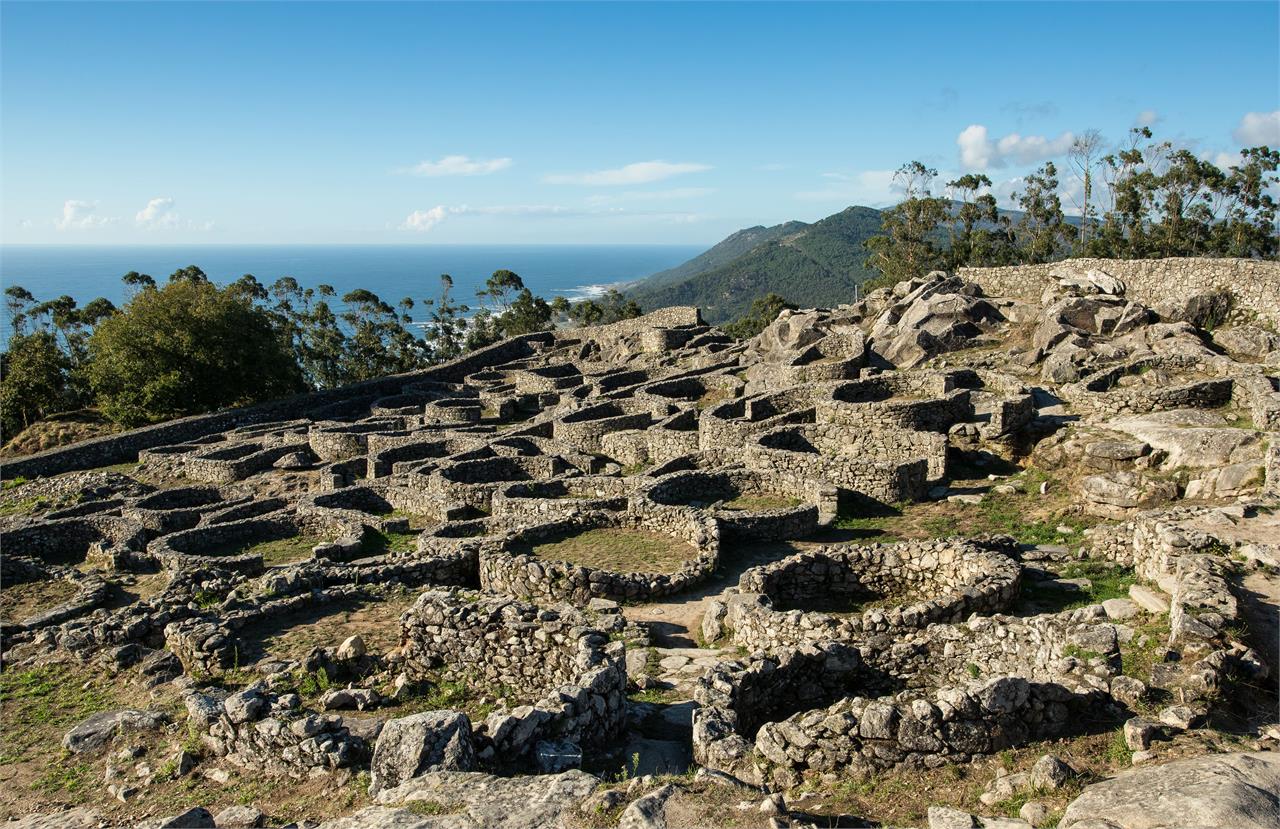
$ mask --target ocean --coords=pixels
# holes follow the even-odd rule
[[[125,287],[119,279],[132,269],[153,276],[161,285],[175,269],[197,264],[212,280],[223,285],[249,272],[267,287],[280,276],[293,276],[302,286],[333,285],[339,296],[355,288],[366,288],[393,305],[407,295],[417,302],[438,296],[442,272],[453,276],[455,301],[476,305],[475,293],[492,272],[503,267],[517,272],[531,291],[549,300],[561,295],[575,301],[679,264],[703,251],[704,247],[683,245],[273,245],[92,246],[1,245],[0,250],[0,286],[22,285],[42,301],[66,294],[83,304],[101,295],[119,306],[125,299]],[[0,314],[0,342],[7,342],[10,333],[6,314]],[[419,305],[415,318],[424,313]]]

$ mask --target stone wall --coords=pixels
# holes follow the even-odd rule
[[[97,438],[15,459],[5,459],[0,466],[0,478],[7,480],[18,477],[33,478],[53,475],[72,470],[95,468],[135,460],[141,450],[187,442],[242,425],[300,417],[332,404],[356,405],[399,392],[404,383],[422,379],[460,380],[472,372],[533,354],[534,344],[550,342],[551,334],[540,333],[511,338],[453,361],[418,372],[390,376],[344,387],[217,413],[195,416]]]
[[[340,716],[322,716],[302,709],[296,694],[277,695],[250,689],[221,698],[211,693],[190,692],[184,699],[191,725],[200,731],[203,744],[215,755],[256,774],[302,778],[314,770],[328,770],[349,767],[369,758],[368,747],[361,738],[352,735]]]
[[[1117,628],[1099,620],[1102,608],[1097,606],[1025,619],[1001,616],[972,618],[964,625],[934,625],[901,638],[883,637],[853,651],[859,660],[854,671],[836,671],[846,677],[845,689],[834,702],[815,705],[825,694],[796,695],[786,674],[772,680],[778,662],[797,659],[790,649],[719,665],[702,678],[694,696],[702,706],[694,717],[694,751],[699,762],[756,783],[795,786],[807,770],[826,772],[851,766],[867,770],[895,767],[931,768],[1043,739],[1078,733],[1084,725],[1120,713],[1109,690],[1120,666]],[[827,659],[836,642],[809,642],[794,650],[811,663]],[[741,702],[754,698],[750,712]]]
[[[543,608],[502,596],[466,591],[435,591],[424,593],[402,619],[402,648],[406,673],[413,679],[462,680],[483,689],[508,689],[508,693],[533,702],[493,714],[474,728],[479,757],[500,768],[528,755],[539,741],[553,740],[598,747],[606,745],[618,735],[625,721],[626,670],[622,642],[610,642],[606,629],[622,627],[622,618],[615,611],[596,618],[571,607]]]
[[[892,504],[923,499],[929,479],[945,469],[946,436],[928,432],[900,432],[880,433],[828,424],[819,425],[780,427],[760,435],[746,444],[744,461],[749,468],[795,485],[808,480],[817,479],[881,504]],[[861,451],[854,455],[841,450],[846,441],[861,444]]]
[[[1125,283],[1128,298],[1153,306],[1174,297],[1186,298],[1207,292],[1226,291],[1234,295],[1237,304],[1249,307],[1273,326],[1280,327],[1280,262],[1262,260],[1219,258],[1175,258],[1144,260],[1091,259],[1084,258],[1055,263],[989,268],[962,268],[957,272],[960,278],[978,284],[987,295],[1038,301],[1047,283],[1058,275],[1095,269],[1102,270]]]
[[[971,615],[1002,612],[1016,599],[1020,586],[1020,565],[1006,555],[1017,547],[1011,538],[983,546],[958,539],[938,541],[914,541],[891,544],[830,546],[804,552],[745,572],[739,582],[740,595],[728,600],[725,622],[735,644],[754,650],[828,640],[845,642],[864,641],[873,636],[921,629],[934,623],[962,621]],[[829,613],[807,609],[846,603],[855,610],[847,613]],[[870,601],[876,605],[863,611],[857,605]]]
[[[571,517],[521,529],[499,543],[480,549],[480,576],[482,588],[511,595],[583,603],[595,598],[632,601],[657,598],[675,593],[701,583],[713,573],[719,562],[720,546],[719,528],[715,520],[689,508],[670,507],[634,502],[634,509],[621,513],[601,512],[579,513]],[[691,545],[693,556],[674,572],[619,572],[542,558],[525,552],[532,545],[597,528],[639,529],[671,536],[676,543],[683,542]]]
[[[139,562],[146,562],[146,535],[141,523],[124,518],[105,515],[95,515],[14,526],[0,534],[0,548],[5,556],[27,556],[51,564],[73,565],[83,562],[111,569],[133,569]]]

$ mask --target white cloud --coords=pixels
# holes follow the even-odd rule
[[[585,200],[589,204],[605,204],[621,202],[642,202],[665,201],[691,199],[706,196],[716,192],[715,188],[686,187],[654,191],[625,191],[614,194],[590,196]]]
[[[1244,115],[1239,124],[1233,132],[1233,138],[1241,145],[1247,147],[1266,145],[1274,148],[1280,145],[1280,110],[1270,112],[1251,112]]]
[[[691,223],[706,219],[706,215],[684,212],[656,211],[634,211],[619,207],[606,207],[591,209],[577,209],[554,205],[499,205],[475,207],[464,205],[455,206],[439,205],[427,210],[415,210],[398,227],[402,230],[426,233],[451,217],[472,216],[508,216],[546,218],[561,218],[572,217],[592,219],[644,219],[680,223]]]
[[[675,176],[711,169],[709,165],[694,163],[672,163],[660,160],[631,163],[620,168],[576,174],[554,174],[545,176],[543,180],[549,183],[568,184],[579,184],[593,186],[609,186],[643,184],[659,181]]]
[[[135,217],[135,223],[140,227],[151,229],[177,227],[179,222],[179,216],[174,210],[174,199],[166,197],[159,197],[149,200],[145,208],[137,213]]]
[[[55,221],[55,227],[59,230],[69,230],[90,229],[104,226],[116,222],[115,218],[98,216],[95,212],[97,207],[97,203],[73,199],[64,201],[61,218]]]
[[[1147,109],[1139,113],[1135,119],[1135,126],[1142,127],[1147,127],[1152,126],[1161,120],[1161,116],[1153,109]]]
[[[961,163],[964,168],[981,170],[1003,167],[1011,162],[1017,164],[1029,164],[1065,153],[1070,147],[1074,137],[1071,132],[1065,132],[1055,138],[1011,133],[994,141],[989,137],[987,127],[978,123],[965,128],[957,137]]]
[[[847,204],[858,204],[875,207],[895,203],[900,200],[903,191],[894,184],[895,170],[868,170],[855,173],[827,172],[821,176],[835,183],[823,189],[798,192],[794,195],[795,199],[810,201],[837,201]]]
[[[411,213],[401,225],[401,229],[422,232],[428,231],[445,219],[448,214],[448,209],[443,204],[424,211],[416,210]]]
[[[480,207],[438,205],[428,210],[415,210],[399,225],[400,229],[421,232],[429,231],[450,216],[471,215],[497,215],[540,216],[563,215],[572,213],[567,208],[551,205],[501,205]]]
[[[759,171],[769,172],[780,171],[788,169],[791,165],[783,163],[774,162],[760,165],[755,168]]]
[[[399,172],[428,177],[488,175],[509,168],[513,163],[513,159],[506,157],[487,159],[474,159],[465,155],[449,155],[435,161],[423,161],[411,167],[402,169]]]

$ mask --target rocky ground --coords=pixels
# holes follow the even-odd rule
[[[1109,274],[1064,266],[1033,300],[994,296],[955,276],[932,273],[837,309],[787,312],[755,340],[735,344],[682,308],[614,326],[546,334],[404,384],[400,393],[143,450],[137,463],[6,480],[1,496],[0,814],[14,827],[310,826],[331,829],[862,827],[1132,829],[1280,826],[1280,341],[1270,320],[1214,291],[1146,308]],[[578,549],[570,563],[538,555],[538,550]]]

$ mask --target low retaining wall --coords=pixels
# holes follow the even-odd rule
[[[991,268],[959,268],[958,275],[961,279],[978,284],[988,296],[1019,298],[1038,302],[1046,284],[1068,274],[1084,272],[1091,269],[1101,270],[1125,282],[1125,296],[1154,307],[1173,296],[1185,298],[1204,293],[1226,291],[1237,297],[1237,304],[1250,308],[1274,326],[1280,327],[1280,263],[1275,261],[1232,258],[1191,258],[1187,257],[1144,260],[1078,258],[1055,263]]]

